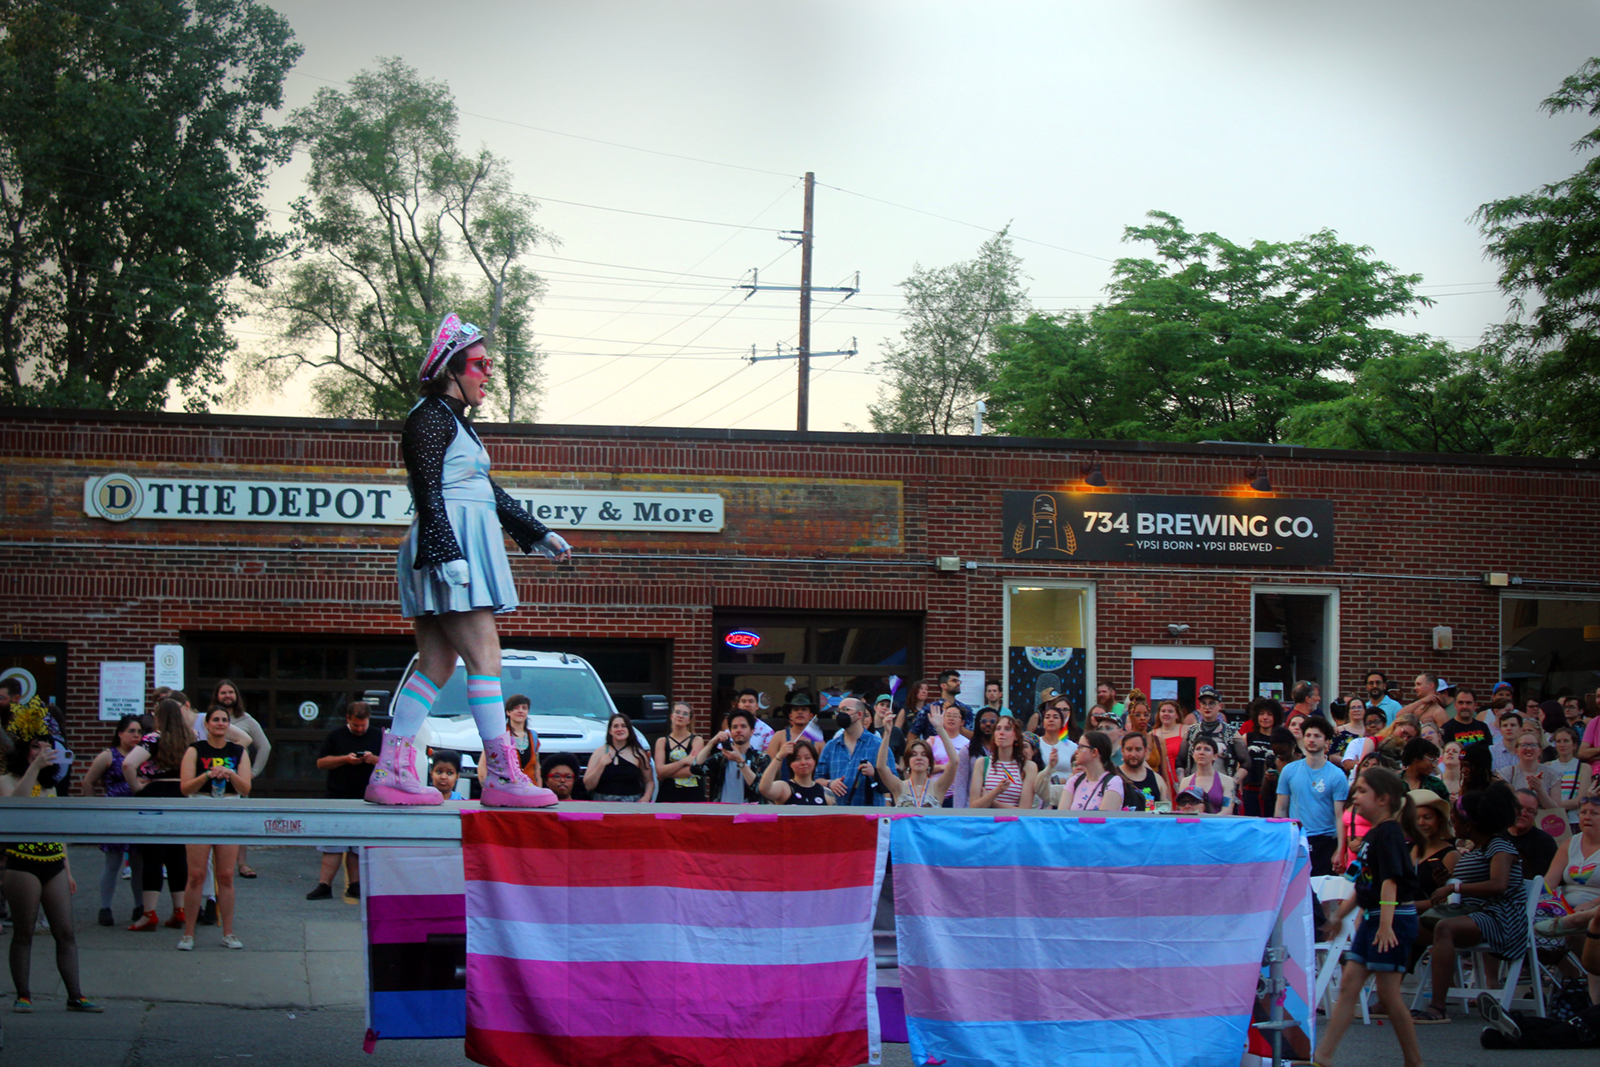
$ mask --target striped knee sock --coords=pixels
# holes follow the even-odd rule
[[[422,725],[438,695],[439,689],[422,673],[414,672],[395,700],[392,712],[392,719],[389,732],[400,737],[414,737]]]
[[[500,736],[506,731],[506,719],[500,677],[469,674],[467,680],[468,704],[482,740],[491,740]]]

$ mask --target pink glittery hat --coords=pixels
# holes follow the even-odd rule
[[[436,332],[433,342],[421,366],[419,380],[426,382],[457,352],[483,341],[483,332],[475,325],[463,322],[459,315],[453,312],[446,315]]]

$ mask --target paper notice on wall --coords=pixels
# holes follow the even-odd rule
[[[139,715],[144,711],[146,670],[144,662],[100,662],[99,719],[113,721],[126,714]]]
[[[1148,695],[1152,701],[1171,700],[1178,700],[1178,680],[1170,678],[1151,678],[1151,691]]]
[[[973,708],[978,708],[984,705],[984,693],[986,681],[986,675],[985,671],[963,670],[958,672],[961,685],[957,700]]]
[[[180,690],[184,688],[184,650],[182,645],[154,645],[154,662],[155,666],[153,686]]]

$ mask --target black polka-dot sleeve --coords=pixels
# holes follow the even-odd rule
[[[449,520],[442,493],[442,479],[445,456],[458,431],[457,419],[443,403],[430,399],[419,405],[407,419],[402,432],[401,446],[414,504],[419,539],[413,568],[464,558]]]
[[[535,519],[491,478],[490,482],[495,496],[497,513],[503,529],[514,539],[525,554],[532,552],[534,544],[544,538],[550,530]]]

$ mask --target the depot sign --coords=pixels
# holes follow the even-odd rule
[[[1003,555],[1008,558],[1210,564],[1327,565],[1335,562],[1332,501],[1265,498],[1200,497],[1006,491],[1003,504]]]
[[[137,519],[373,525],[408,525],[412,518],[412,497],[405,484],[305,482],[138,477],[117,473],[85,480],[84,513],[115,522]],[[724,526],[723,498],[720,494],[671,492],[651,493],[530,490],[509,486],[506,491],[546,526],[585,530],[720,532]]]

